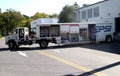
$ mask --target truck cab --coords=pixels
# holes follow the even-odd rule
[[[12,34],[5,37],[5,42],[8,46],[10,49],[16,48],[23,44],[27,44],[26,43],[29,38],[29,32],[27,27],[21,27],[14,29],[14,30]]]

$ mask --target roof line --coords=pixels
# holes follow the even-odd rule
[[[91,6],[102,3],[110,0],[103,0],[105,1],[96,2],[96,3],[85,6],[83,6],[77,9],[81,9],[86,8],[90,6]]]

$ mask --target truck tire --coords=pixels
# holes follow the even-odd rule
[[[12,50],[18,48],[20,46],[17,46],[15,42],[11,41],[9,43],[8,41],[8,46],[10,50]]]
[[[8,46],[10,50],[13,49],[14,49],[15,44],[13,43],[15,42],[10,42],[9,41]]]
[[[106,42],[112,42],[112,37],[110,36],[106,36]]]
[[[48,44],[48,41],[44,40],[42,40],[42,42],[41,40],[39,44],[41,48],[47,48]]]

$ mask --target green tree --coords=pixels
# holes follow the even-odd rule
[[[26,15],[23,15],[22,19],[19,23],[17,27],[26,27],[30,28],[30,24],[32,20],[33,19]]]
[[[1,12],[0,17],[0,35],[3,35],[3,30],[4,32],[5,26],[4,28],[5,22],[3,20],[3,16]]]
[[[13,29],[16,28],[20,21],[21,21],[22,17],[21,13],[16,11],[12,9],[8,9],[8,10],[5,11],[7,12],[3,12],[2,15],[1,20],[3,21],[2,24],[4,26],[1,26],[5,29],[1,29],[5,32],[5,30],[8,34],[8,32],[12,32]]]
[[[34,20],[40,18],[49,18],[49,15],[44,13],[41,13],[37,12],[34,16],[30,17]]]
[[[72,22],[75,15],[74,11],[78,8],[78,6],[76,2],[75,4],[70,6],[68,5],[64,6],[61,12],[60,11],[59,20],[60,23],[63,23],[66,22],[64,23],[68,22]]]
[[[55,13],[51,15],[48,16],[51,18],[58,18],[59,16],[59,15]]]

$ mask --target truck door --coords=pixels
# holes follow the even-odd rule
[[[16,38],[14,38],[17,43],[19,41],[18,32],[20,30],[16,29],[14,31],[14,37]]]
[[[24,30],[25,29],[21,28],[19,30],[19,41],[24,41]]]

